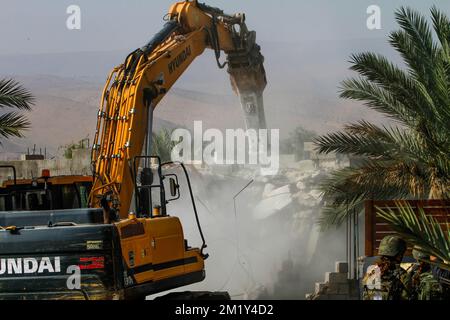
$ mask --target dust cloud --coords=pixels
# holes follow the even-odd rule
[[[313,292],[315,282],[322,282],[326,271],[333,271],[335,261],[345,260],[345,230],[333,229],[322,234],[315,223],[323,203],[317,187],[319,182],[326,174],[327,170],[315,168],[311,161],[303,161],[297,168],[282,168],[277,176],[262,177],[254,175],[252,170],[234,167],[210,168],[206,170],[188,167],[200,220],[207,245],[205,252],[211,255],[206,261],[206,278],[203,282],[173,291],[227,291],[233,299],[305,299],[305,294]],[[180,178],[181,198],[168,204],[168,214],[180,217],[186,238],[192,247],[200,247],[202,243],[196,223],[186,182],[181,171],[176,171]],[[234,201],[233,198],[245,185],[250,184]]]

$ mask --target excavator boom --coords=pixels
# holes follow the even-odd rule
[[[99,207],[101,200],[107,197],[123,219],[129,214],[134,185],[131,173],[131,161],[145,150],[145,154],[151,155],[151,137],[153,117],[153,111],[164,96],[195,59],[207,49],[214,50],[219,68],[227,66],[233,90],[239,95],[244,114],[247,129],[266,129],[263,102],[263,92],[267,82],[263,65],[264,59],[256,42],[256,33],[247,29],[244,14],[228,15],[222,11],[194,1],[185,1],[172,5],[167,16],[168,20],[161,31],[154,36],[146,45],[130,53],[123,64],[114,69],[108,78],[102,97],[92,157],[93,166],[95,170],[93,187],[90,199],[92,207]],[[226,62],[220,62],[221,52],[226,53]],[[250,144],[254,149],[257,142],[250,140]]]

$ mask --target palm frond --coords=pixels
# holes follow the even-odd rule
[[[0,79],[0,108],[5,107],[16,108],[22,110],[31,110],[31,107],[34,103],[34,99],[31,93],[20,85],[19,83],[11,79]]]
[[[335,171],[320,183],[319,188],[322,192],[325,204],[318,222],[322,229],[326,229],[334,225],[339,226],[344,222],[350,212],[355,210],[359,213],[363,207],[363,201],[366,199],[390,199],[390,197],[405,198],[410,193],[403,191],[407,188],[400,188],[398,184],[405,183],[404,180],[392,178],[392,174],[388,171],[383,174],[377,173],[371,169],[366,167],[360,168],[343,168]]]
[[[411,9],[412,8],[401,7],[395,14],[396,19],[400,26],[410,38],[416,49],[418,53],[431,59],[433,59],[437,49],[433,41],[433,37],[429,26],[425,18],[420,14],[416,11]]]
[[[30,128],[30,122],[22,115],[14,112],[10,112],[2,115],[0,115],[0,136],[5,138],[14,137],[23,137],[22,131],[26,130]]]
[[[355,126],[343,132],[332,133],[316,138],[314,141],[320,153],[326,153],[335,152],[345,154],[349,154],[365,156],[381,157],[385,154],[388,157],[390,147],[387,143],[380,139],[377,139],[377,134],[367,135],[355,134],[354,132]]]
[[[439,105],[440,100],[445,94],[445,81],[443,81],[445,73],[441,69],[442,62],[441,55],[442,51],[442,47],[440,47],[434,42],[431,30],[425,18],[415,11],[409,8],[402,8],[396,12],[396,18],[402,29],[401,31],[393,32],[390,37],[391,44],[400,52],[406,63],[410,68],[410,74],[417,82],[422,84],[422,86],[426,90],[421,90],[421,94],[428,92],[430,98],[429,101],[434,101],[435,106]]]
[[[435,6],[430,9],[434,28],[437,37],[439,40],[443,50],[447,55],[449,54],[450,34],[450,19],[441,11]]]
[[[350,99],[364,102],[365,105],[372,109],[381,113],[395,121],[397,121],[407,125],[414,121],[415,121],[415,114],[410,109],[406,107],[404,103],[395,98],[391,93],[363,78],[357,79],[350,79],[343,81],[340,90],[340,97],[346,99]]]
[[[434,108],[435,110],[435,103],[421,82],[411,79],[406,72],[387,60],[389,59],[381,55],[367,52],[359,54],[352,55],[351,61],[352,65],[351,69],[357,72],[371,82],[389,93],[395,99],[402,102],[402,104],[414,117],[421,116],[426,116],[431,119],[435,117]]]

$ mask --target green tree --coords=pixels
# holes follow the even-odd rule
[[[347,125],[343,131],[322,136],[316,140],[319,151],[325,153],[336,152],[349,154],[364,159],[354,166],[336,171],[321,184],[327,203],[319,222],[325,227],[342,223],[352,208],[361,209],[363,199],[403,199],[448,198],[450,182],[450,162],[449,158],[450,144],[450,19],[435,7],[432,7],[431,14],[435,38],[427,20],[413,9],[402,8],[394,13],[401,29],[390,34],[389,42],[404,60],[404,66],[398,66],[392,63],[384,56],[368,52],[351,56],[352,69],[358,73],[360,77],[343,81],[340,97],[365,102],[366,106],[381,113],[392,120],[390,125],[381,126],[365,121]]]
[[[281,153],[291,154],[295,154],[295,161],[303,160],[304,156],[304,143],[313,141],[313,139],[318,136],[315,132],[311,131],[299,126],[289,134],[289,137],[282,142],[281,149]]]
[[[17,82],[11,79],[0,79],[0,108],[10,108],[29,111],[34,102],[34,99],[30,92],[24,88]],[[23,131],[29,129],[30,123],[25,116],[15,111],[8,112],[0,114],[0,137],[6,138],[15,137],[23,137]]]
[[[177,143],[171,140],[172,131],[164,128],[158,132],[153,134],[152,147],[152,154],[160,157],[162,162],[167,162],[171,161],[171,153],[176,144]]]

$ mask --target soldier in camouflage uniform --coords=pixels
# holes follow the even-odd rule
[[[390,235],[383,238],[379,247],[378,253],[381,258],[374,266],[370,267],[363,279],[363,300],[408,300],[408,296],[409,296],[406,285],[406,271],[399,267],[406,249],[406,242],[399,237]]]
[[[430,264],[425,261],[430,259],[430,257],[421,252],[419,248],[414,248],[412,253],[417,262],[413,264],[408,273],[406,282],[408,290],[410,294],[409,299],[412,300],[442,300],[443,296],[443,289],[441,285],[432,273],[432,269]]]
[[[441,286],[442,290],[442,296],[441,300],[443,300],[450,301],[450,270],[446,269],[444,269],[435,265],[435,266],[432,267],[432,273],[434,277],[438,281]],[[442,263],[444,262],[437,259],[438,262]],[[447,265],[449,265],[448,262]]]

